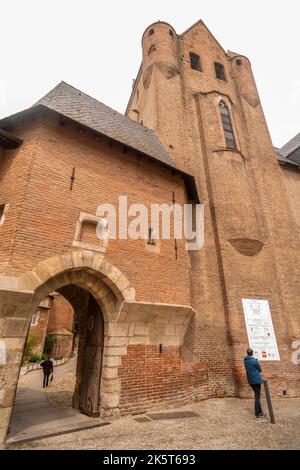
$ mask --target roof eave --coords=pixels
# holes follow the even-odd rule
[[[3,129],[0,128],[0,145],[2,148],[9,149],[15,149],[19,147],[22,143],[22,140],[14,136],[8,132]]]
[[[194,177],[178,168],[172,166],[138,149],[111,137],[73,119],[57,111],[47,107],[46,105],[39,104],[32,107],[3,119],[0,121],[0,125],[7,125],[11,124],[13,120],[18,118],[25,117],[32,115],[43,109],[51,113],[55,114],[68,121],[78,126],[83,129],[86,129],[93,133],[93,134],[105,137],[111,141],[139,154],[140,155],[168,169],[181,175],[185,182],[188,199],[196,203],[200,202]]]

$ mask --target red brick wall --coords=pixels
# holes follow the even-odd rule
[[[78,133],[76,127],[71,125],[60,126],[56,118],[48,116],[38,121],[40,127],[30,149],[27,140],[31,136],[20,126],[13,131],[26,142],[17,152],[11,152],[9,157],[10,165],[20,161],[19,166],[12,174],[2,171],[6,189],[14,183],[12,177],[23,180],[22,158],[28,159],[30,168],[27,177],[26,195],[18,219],[18,229],[15,233],[16,218],[8,219],[0,230],[7,230],[7,239],[13,235],[14,246],[7,264],[7,248],[3,255],[4,261],[2,274],[14,276],[31,269],[41,260],[73,250],[72,243],[75,231],[75,225],[81,211],[94,215],[99,204],[104,203],[117,204],[119,195],[128,195],[128,204],[137,203],[145,203],[148,207],[152,203],[163,203],[172,204],[174,191],[176,203],[184,203],[186,199],[184,184],[181,177],[143,158],[137,158],[133,152],[123,153],[123,147],[117,145],[109,146],[106,140],[96,141],[93,134],[86,132]],[[143,300],[190,304],[190,275],[189,258],[183,241],[178,241],[178,259],[175,260],[174,241],[162,241],[160,253],[153,253],[146,249],[145,240],[111,240],[106,254],[107,260],[119,268],[129,279],[136,290],[137,300]],[[8,191],[5,199],[11,203],[12,215],[14,210],[15,200]],[[70,190],[70,178],[75,166],[75,179],[72,192]],[[9,165],[4,158],[0,165]],[[31,127],[37,126],[37,122],[32,122]]]
[[[44,308],[38,308],[35,316],[39,317],[37,325],[31,325],[29,335],[33,335],[35,339],[33,349],[32,347],[31,353],[34,354],[42,355],[44,347],[45,338],[47,333],[49,310]]]
[[[181,405],[195,399],[206,398],[209,396],[208,384],[208,372],[206,367],[200,364],[187,365],[182,360],[182,352],[181,348],[169,347],[163,347],[161,354],[159,351],[159,346],[130,345],[128,348],[127,356],[123,357],[121,366],[119,369],[119,376],[121,380],[121,392],[120,409],[122,414],[131,413],[142,413],[152,408],[160,407],[164,405]]]
[[[47,332],[50,333],[57,330],[64,328],[72,332],[73,331],[74,311],[71,305],[64,297],[59,295],[55,295],[53,299],[50,312]]]
[[[133,109],[137,109],[142,120],[157,132],[165,147],[179,165],[191,169],[195,175],[200,197],[205,206],[205,244],[201,252],[192,254],[192,297],[196,315],[186,340],[190,361],[202,361],[210,371],[209,378],[211,394],[222,386],[226,372],[227,392],[246,393],[243,360],[248,343],[241,298],[256,298],[269,300],[273,321],[281,358],[281,363],[263,363],[265,375],[270,381],[272,390],[280,395],[288,388],[288,394],[296,394],[298,368],[292,362],[292,341],[300,337],[299,309],[300,245],[299,228],[297,224],[298,187],[295,176],[284,180],[275,155],[249,61],[241,55],[236,62],[235,54],[227,54],[201,21],[184,34],[173,38],[169,34],[170,25],[160,22],[151,26],[155,32],[150,36],[147,29],[143,38],[143,63],[128,110],[130,117]],[[221,98],[228,104],[237,144],[238,152],[227,151],[218,105]],[[236,247],[245,243],[254,246],[253,240],[257,240],[264,245],[261,252],[244,255]],[[200,55],[202,72],[192,70],[189,55],[190,51]],[[223,63],[227,81],[217,80],[213,62]],[[222,376],[218,369],[218,364],[224,364]],[[149,55],[149,49],[153,44],[156,50]]]

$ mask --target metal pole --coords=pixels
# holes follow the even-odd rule
[[[267,380],[263,380],[265,392],[266,398],[267,403],[269,412],[270,420],[272,424],[276,424],[272,406],[271,398],[270,396],[268,384]]]

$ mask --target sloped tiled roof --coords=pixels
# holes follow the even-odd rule
[[[299,167],[300,165],[300,133],[299,133],[292,139],[280,149],[275,149],[276,151],[278,160],[284,163],[288,163]]]
[[[172,167],[177,168],[174,162],[164,148],[156,134],[151,130],[125,116],[64,82],[61,82],[51,91],[44,97],[36,103],[33,107],[42,105],[62,115],[105,135],[115,140],[152,157]]]
[[[280,149],[280,152],[283,157],[287,157],[291,154],[298,148],[300,148],[300,133],[299,133]]]
[[[144,154],[146,156],[172,168],[180,173],[185,180],[188,197],[192,200],[199,202],[199,197],[194,176],[178,167],[167,152],[155,132],[134,121],[66,83],[62,81],[46,95],[30,108],[0,120],[0,128],[7,129],[11,126],[16,119],[25,117],[29,115],[33,112],[42,108],[46,108],[58,114],[92,130],[108,137],[124,145]]]

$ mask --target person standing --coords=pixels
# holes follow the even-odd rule
[[[264,416],[262,410],[260,401],[261,391],[261,386],[263,382],[261,375],[262,370],[258,360],[253,357],[253,351],[250,347],[247,351],[247,355],[244,359],[244,363],[248,382],[254,392],[255,398],[255,414],[256,420],[261,420]]]
[[[53,375],[53,363],[48,357],[47,359],[43,361],[40,365],[43,369],[43,375],[44,373],[43,382],[43,388],[48,387],[49,379],[49,377],[52,373]]]

